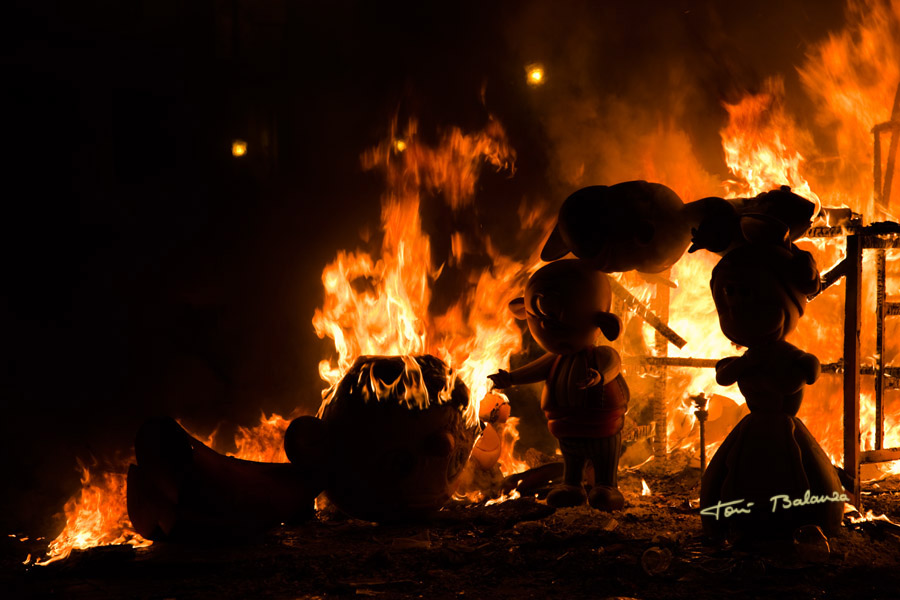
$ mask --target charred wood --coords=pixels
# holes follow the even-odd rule
[[[679,335],[667,325],[654,313],[625,288],[611,277],[609,281],[614,295],[620,298],[627,307],[632,310],[678,348],[682,348],[687,342]]]

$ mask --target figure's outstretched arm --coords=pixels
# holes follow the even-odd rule
[[[493,382],[498,389],[504,389],[511,386],[544,381],[548,378],[553,365],[558,355],[551,353],[547,353],[539,358],[523,366],[508,372],[504,370],[500,370],[496,373],[488,376]]]
[[[742,357],[734,356],[730,356],[722,359],[718,361],[715,367],[716,371],[716,381],[719,385],[726,386],[734,384],[745,370],[745,366],[742,362]]]

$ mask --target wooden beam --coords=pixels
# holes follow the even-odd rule
[[[609,279],[612,293],[620,298],[627,307],[633,311],[678,348],[682,348],[687,342],[679,335],[674,331],[661,319],[642,303],[624,287],[612,278]],[[657,286],[660,288],[665,288],[665,286]]]
[[[884,432],[884,390],[885,386],[884,367],[884,349],[885,345],[884,334],[885,304],[886,272],[886,254],[884,249],[878,249],[876,253],[875,261],[876,275],[876,337],[874,385],[876,430],[875,435],[875,450],[883,450]]]
[[[875,463],[888,462],[896,460],[900,460],[900,448],[895,448],[891,449],[884,449],[861,452],[861,463]]]
[[[843,417],[844,449],[844,472],[852,479],[851,500],[856,507],[861,510],[860,477],[860,434],[859,425],[860,403],[860,332],[861,298],[862,252],[860,235],[849,235],[846,239],[846,255],[848,262],[845,290],[845,310],[843,352],[843,362],[845,366],[843,378],[843,392],[844,406]]]

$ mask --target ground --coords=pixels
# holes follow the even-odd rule
[[[627,498],[626,510],[610,515],[586,507],[556,510],[530,497],[487,506],[452,504],[431,520],[413,523],[376,524],[348,518],[324,509],[315,520],[298,527],[282,527],[253,542],[188,546],[156,544],[149,548],[109,547],[74,553],[69,559],[46,567],[22,566],[25,553],[40,550],[10,537],[3,542],[3,573],[0,579],[5,598],[322,598],[365,596],[381,598],[575,598],[692,599],[735,598],[900,599],[900,527],[878,520],[853,524],[848,517],[840,534],[829,540],[829,548],[786,545],[750,551],[704,545],[696,504],[700,471],[651,464],[622,473],[621,487]],[[900,523],[900,477],[866,484],[864,507]],[[651,495],[641,495],[642,479],[649,484]]]

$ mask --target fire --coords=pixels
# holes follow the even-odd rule
[[[327,403],[328,393],[360,355],[403,355],[430,353],[444,360],[468,386],[472,400],[468,420],[477,420],[477,402],[489,391],[487,375],[508,365],[510,355],[521,348],[521,333],[509,315],[505,305],[519,293],[525,272],[523,265],[497,252],[488,237],[470,229],[447,232],[451,241],[449,254],[433,265],[431,239],[423,229],[420,211],[423,200],[437,197],[457,214],[474,205],[475,184],[485,163],[512,173],[515,156],[498,121],[491,119],[483,131],[467,134],[456,128],[450,129],[434,148],[418,137],[416,122],[411,122],[402,136],[406,146],[401,154],[395,144],[385,143],[362,155],[363,167],[383,171],[388,187],[381,199],[383,238],[377,252],[342,252],[323,270],[324,304],[314,315],[313,324],[318,337],[333,339],[337,357],[319,363],[320,376],[332,387],[324,393]],[[448,266],[465,271],[465,282],[454,303],[436,314],[432,309],[431,288]],[[465,268],[471,253],[484,253],[492,260],[491,268]],[[394,130],[389,139],[399,139]]]
[[[227,454],[239,459],[265,462],[288,462],[284,449],[284,434],[292,419],[283,417],[274,413],[268,417],[263,413],[259,424],[251,428],[239,427],[234,440],[236,452]]]
[[[822,178],[835,197],[834,205],[846,204],[858,212],[874,217],[877,212],[871,187],[873,160],[872,126],[889,120],[900,76],[900,44],[897,33],[900,22],[900,5],[896,1],[850,0],[847,9],[847,26],[842,30],[831,34],[808,53],[808,61],[798,70],[807,95],[815,102],[817,123],[834,130],[835,156],[824,157],[833,168],[833,172]],[[897,215],[896,204],[892,214]]]
[[[388,188],[381,198],[382,236],[367,250],[341,251],[321,274],[326,298],[312,319],[317,336],[334,340],[334,356],[319,363],[319,374],[332,387],[360,355],[432,353],[447,362],[470,388],[473,422],[477,403],[488,391],[487,374],[509,366],[510,355],[521,350],[521,334],[505,308],[537,265],[535,257],[515,259],[502,254],[482,231],[458,227],[448,233],[447,256],[435,256],[435,246],[422,224],[422,203],[440,201],[456,216],[474,208],[476,184],[485,166],[512,174],[516,157],[499,122],[491,118],[482,131],[447,130],[435,145],[424,142],[414,121],[401,134],[395,124],[385,141],[362,156],[363,167],[383,173]],[[782,185],[826,207],[847,206],[872,221],[897,215],[898,188],[879,208],[870,182],[873,163],[872,127],[889,120],[900,76],[900,2],[850,0],[845,29],[812,46],[798,71],[807,95],[814,102],[816,124],[833,135],[832,149],[799,125],[787,109],[784,80],[770,77],[759,91],[725,107],[729,121],[720,132],[730,179],[722,185],[731,197],[749,197]],[[72,550],[106,544],[150,545],[133,531],[126,514],[124,462],[123,467],[105,471],[82,467],[82,490],[65,504],[66,528],[51,544],[48,556],[35,564],[48,564],[66,557]],[[669,325],[689,342],[682,350],[668,345],[669,356],[716,358],[739,353],[721,333],[708,287],[715,256],[696,252],[673,266]],[[628,169],[628,179],[641,177],[665,182],[687,200],[705,194],[708,179],[674,125],[665,121],[658,132],[639,133],[643,153],[609,169]],[[808,305],[807,314],[789,341],[828,362],[839,359],[842,336],[843,282],[838,283]],[[841,377],[825,374],[807,392],[800,416],[836,464],[842,463]],[[720,393],[743,403],[739,390],[715,385],[713,369],[668,368],[668,406],[693,424],[692,406],[683,399],[698,392]],[[289,419],[263,415],[259,426],[239,430],[234,456],[253,460],[284,461],[281,439]],[[519,207],[520,228],[537,233],[531,246],[537,253],[542,226],[553,223],[549,207],[523,204]],[[864,282],[862,356],[874,355],[874,284]],[[896,390],[886,393],[885,447],[900,447],[900,411]],[[505,427],[500,465],[504,475],[521,471],[527,466],[513,456],[517,419],[511,418]],[[872,449],[874,413],[871,379],[863,379],[861,430],[864,449]],[[801,241],[800,246],[813,252],[822,271],[838,262],[843,251],[839,242]],[[453,270],[461,274],[452,303],[436,303],[431,289]],[[650,301],[654,287],[627,273],[620,281],[644,302]],[[563,170],[572,172],[571,182],[580,182],[585,172],[583,158],[564,155]],[[886,329],[886,356],[900,357],[897,320]],[[899,296],[897,261],[888,261],[888,298],[894,302]],[[547,81],[543,66],[534,63],[525,68],[526,82],[534,87]],[[246,155],[246,143],[235,139],[232,155]],[[642,326],[646,347],[654,347],[652,329]],[[677,440],[685,447],[696,447],[696,439]],[[900,460],[886,467],[900,473]],[[871,274],[871,257],[866,258],[866,270]],[[886,155],[877,166],[886,169]],[[643,494],[651,493],[642,481]]]
[[[648,496],[652,495],[651,489],[644,479],[642,477],[641,481],[642,487],[641,495],[644,496]]]
[[[82,474],[80,491],[67,501],[64,508],[66,523],[64,529],[48,546],[47,558],[34,561],[38,565],[46,565],[67,558],[72,551],[107,545],[129,545],[140,548],[152,545],[152,541],[144,538],[135,532],[127,515],[126,482],[128,465],[134,461],[132,456],[107,471],[80,464]],[[234,440],[236,452],[227,454],[241,459],[270,462],[287,462],[283,447],[284,432],[291,421],[276,414],[267,417],[264,413],[259,424],[251,428],[239,427]],[[212,447],[215,431],[204,442]]]
[[[501,454],[498,463],[502,473],[506,476],[513,474],[520,473],[528,469],[529,465],[515,456],[514,451],[515,442],[519,439],[518,426],[520,419],[517,417],[510,417],[507,421],[501,439]]]
[[[34,564],[45,565],[67,558],[72,551],[103,545],[128,544],[137,547],[145,547],[153,544],[134,531],[128,518],[125,497],[126,472],[111,472],[91,471],[86,465],[81,465],[82,475],[80,493],[72,497],[63,508],[67,518],[66,528],[48,547],[47,560],[37,560]]]
[[[796,126],[792,118],[787,115],[784,105],[784,82],[776,77],[764,81],[763,91],[758,94],[749,95],[736,104],[725,106],[729,115],[729,123],[721,132],[726,163],[733,174],[740,179],[725,182],[726,188],[733,197],[745,196],[750,197],[783,185],[789,185],[795,193],[821,204],[818,197],[810,188],[809,184],[800,172],[805,159],[798,150],[802,145],[811,146],[811,136]]]
[[[751,196],[781,185],[789,185],[794,192],[826,206],[837,207],[843,205],[865,215],[867,222],[891,217],[897,211],[889,206],[875,207],[871,180],[873,156],[872,130],[875,125],[889,120],[900,80],[900,41],[895,34],[900,23],[900,4],[863,1],[850,1],[847,28],[813,47],[799,73],[804,86],[817,107],[817,123],[833,129],[837,155],[817,154],[810,132],[802,129],[786,110],[784,83],[778,79],[767,79],[760,93],[749,95],[736,104],[726,106],[730,119],[722,133],[727,165],[736,178],[725,183],[733,196]],[[843,281],[808,304],[807,315],[791,338],[792,343],[818,356],[822,362],[836,362],[842,349],[835,342],[843,337]],[[842,432],[837,418],[843,411],[840,377],[826,374],[808,392],[800,416],[836,464],[842,463]],[[861,352],[864,357],[874,354],[874,272],[871,253],[864,256],[864,268]],[[861,429],[863,450],[873,449],[874,415],[872,381],[864,377],[861,395]],[[842,259],[843,243],[804,240],[797,244],[813,253],[823,271]],[[885,447],[900,447],[900,426],[895,393],[885,393]],[[900,345],[893,341],[896,323],[886,321],[886,357],[900,357]],[[898,293],[896,263],[888,262],[888,299],[896,298]],[[887,168],[884,156],[879,168]],[[900,469],[896,462],[886,468]]]

